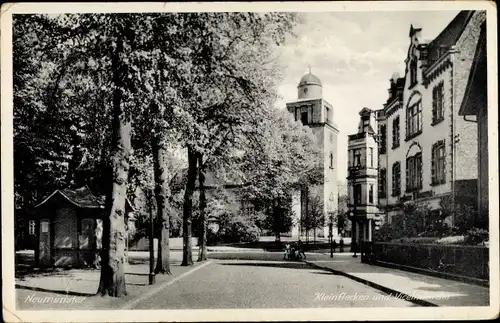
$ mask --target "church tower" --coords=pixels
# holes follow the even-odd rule
[[[319,198],[323,207],[325,222],[325,227],[321,233],[316,231],[317,236],[329,237],[329,228],[328,224],[332,215],[336,214],[338,207],[337,159],[337,137],[339,132],[338,127],[334,122],[334,113],[332,105],[323,99],[323,89],[320,79],[309,71],[309,73],[303,76],[298,85],[298,96],[297,100],[286,104],[288,111],[294,115],[296,121],[301,121],[303,125],[310,127],[316,137],[318,146],[323,153],[322,160],[324,179],[324,183],[318,186],[309,188],[300,194],[300,201],[295,199],[295,211],[297,218],[295,222],[299,224],[292,229],[292,236],[296,237],[306,235],[300,226],[300,219],[307,216],[307,210],[312,198]],[[334,238],[338,237],[339,232],[334,225],[332,234]],[[312,237],[313,232],[309,232],[309,237]]]

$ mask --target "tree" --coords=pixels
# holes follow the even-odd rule
[[[105,171],[100,178],[105,180],[106,200],[105,209],[107,213],[103,223],[103,245],[101,275],[98,294],[118,297],[126,294],[124,269],[125,229],[125,205],[132,148],[131,142],[133,117],[142,115],[142,111],[152,99],[151,77],[152,57],[146,54],[151,50],[151,16],[135,14],[108,14],[104,15],[62,15],[56,18],[59,33],[67,36],[67,40],[58,47],[67,53],[63,67],[72,62],[77,67],[70,70],[64,70],[60,72],[70,73],[72,78],[77,78],[88,70],[94,72],[87,81],[97,88],[103,88],[109,95],[103,97],[110,100],[102,102],[109,105],[111,145],[108,156],[104,157]],[[89,84],[82,83],[81,87]]]
[[[403,213],[403,232],[405,236],[411,237],[416,236],[420,233],[424,232],[428,225],[430,214],[430,210],[427,205],[413,202],[407,202],[402,205]]]
[[[306,230],[306,241],[309,242],[309,233],[312,229],[314,232],[314,243],[316,240],[316,229],[323,227],[325,222],[324,206],[323,201],[321,197],[317,192],[313,192],[307,191],[307,197],[308,201],[307,205],[308,211],[307,209],[306,215],[301,218],[301,224],[302,228]]]
[[[292,25],[292,14],[266,13],[195,13],[178,16],[182,23],[182,36],[175,45],[183,49],[184,55],[180,55],[188,66],[189,72],[185,74],[185,81],[180,84],[181,103],[179,108],[174,109],[175,119],[179,121],[178,127],[183,131],[184,143],[188,150],[188,183],[186,188],[183,218],[185,248],[190,248],[190,225],[192,221],[192,199],[198,168],[190,158],[202,159],[206,169],[219,168],[219,164],[223,163],[228,151],[234,149],[238,140],[244,141],[249,138],[254,131],[252,127],[255,123],[255,115],[266,109],[265,104],[276,98],[276,83],[278,70],[273,62],[269,62],[273,44],[281,44]],[[188,265],[192,263],[190,251],[185,250],[182,265]]]
[[[203,155],[198,152],[198,168],[199,190],[199,211],[200,209],[199,218],[199,239],[198,237],[199,245],[199,250],[198,261],[202,261],[207,260],[207,237],[206,232],[207,228],[206,215],[206,206],[207,204],[205,188],[205,165],[203,159]]]
[[[339,197],[338,205],[338,209],[335,215],[334,223],[340,232],[344,231],[346,228],[348,220],[347,216],[348,212],[348,197],[347,195],[343,195]]]
[[[249,184],[244,190],[247,199],[260,202],[261,206],[273,220],[272,228],[278,240],[282,229],[289,227],[281,221],[289,219],[288,223],[291,227],[291,193],[321,183],[324,179],[321,169],[321,154],[315,142],[315,137],[310,129],[301,125],[300,122],[296,122],[288,111],[274,109],[269,111],[266,117],[261,120],[257,129],[262,132],[258,135],[260,139],[253,149],[248,149],[241,157],[239,166]]]

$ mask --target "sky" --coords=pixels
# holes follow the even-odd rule
[[[303,13],[300,24],[296,28],[295,33],[298,37],[289,39],[278,51],[284,70],[284,79],[279,88],[280,99],[276,103],[276,107],[284,109],[287,102],[297,99],[297,85],[303,75],[307,74],[311,64],[311,72],[322,80],[323,87],[323,98],[333,106],[334,122],[339,126],[338,147],[338,180],[345,182],[347,170],[347,134],[356,133],[359,120],[359,112],[364,106],[374,110],[382,108],[388,94],[389,80],[394,72],[404,75],[405,67],[404,63],[409,45],[409,30],[411,25],[422,27],[422,39],[433,40],[459,12],[457,11],[374,12],[325,12]]]

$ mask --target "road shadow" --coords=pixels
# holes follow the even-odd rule
[[[248,249],[261,249],[270,252],[279,252],[284,250],[286,244],[291,242],[285,241],[281,242],[271,241],[257,241],[259,242],[235,243],[222,243],[215,245],[211,245],[208,247],[228,247]],[[303,249],[307,252],[312,252],[326,250],[330,250],[330,244],[327,242],[318,241],[317,243],[303,243]],[[349,245],[345,245],[346,248]]]
[[[216,265],[231,266],[241,266],[246,267],[244,266],[265,267],[285,268],[292,269],[311,269],[311,267],[305,263],[301,262],[273,262],[270,261],[266,262],[240,262],[236,263],[228,262],[219,263]]]
[[[49,267],[45,268],[35,267],[16,267],[15,272],[15,278],[20,280],[24,280],[29,277],[48,276],[65,276],[69,275],[69,271],[75,268],[59,268]],[[91,270],[93,269],[88,269]]]

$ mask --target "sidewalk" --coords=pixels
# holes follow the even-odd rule
[[[193,266],[186,267],[180,266],[180,261],[172,261],[171,266],[171,275],[156,275],[154,285],[149,285],[149,265],[147,261],[130,264],[125,264],[125,276],[127,295],[121,298],[105,297],[96,294],[99,285],[100,275],[100,270],[80,269],[58,270],[54,272],[41,273],[15,278],[16,300],[16,309],[21,310],[45,310],[52,309],[56,310],[71,309],[81,310],[112,309],[120,309],[129,302],[152,290],[173,282],[185,274],[209,263],[210,262],[197,262],[195,257]]]
[[[317,268],[325,269],[338,275],[342,275],[397,297],[404,297],[413,302],[422,306],[489,306],[489,288],[420,274],[361,263],[360,256],[353,258],[351,253],[335,253],[333,259],[325,253],[320,260],[307,261],[305,262]]]

